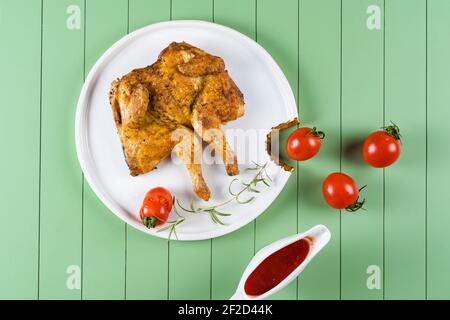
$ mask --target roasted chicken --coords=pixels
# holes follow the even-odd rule
[[[201,199],[206,200],[210,199],[210,192],[202,175],[201,162],[201,144],[197,139],[194,131],[222,157],[228,175],[235,175],[239,172],[235,152],[229,147],[221,127],[224,123],[241,117],[244,113],[244,104],[243,95],[228,74],[222,59],[186,43],[174,43],[162,51],[158,59],[153,65],[132,71],[120,79],[114,81],[111,86],[110,99],[117,130],[121,140],[126,161],[133,176],[149,172],[155,168],[159,162],[170,154],[173,149],[186,166],[191,176],[194,190]]]

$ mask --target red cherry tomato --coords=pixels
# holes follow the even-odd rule
[[[317,131],[315,127],[311,129],[306,127],[304,128],[300,128],[294,131],[288,138],[286,144],[286,150],[289,157],[294,160],[298,161],[302,161],[307,160],[315,156],[319,152],[321,145],[321,140],[326,136],[322,131]]]
[[[401,149],[399,128],[394,123],[394,125],[386,127],[382,130],[371,133],[364,142],[362,151],[365,162],[374,167],[379,168],[384,168],[394,163],[399,158]]]
[[[148,191],[144,200],[145,201],[154,201],[159,202],[167,208],[169,212],[172,210],[173,200],[172,194],[165,188],[161,187],[157,187]]]
[[[354,180],[349,176],[343,173],[335,172],[326,177],[323,183],[322,190],[323,195],[325,200],[332,208],[339,209],[345,209],[349,211],[355,211],[361,208],[366,200],[359,201],[359,190]]]
[[[141,207],[140,214],[141,220],[144,225],[148,228],[153,228],[166,222],[170,213],[165,206],[161,205],[161,203],[152,201],[146,203]]]
[[[140,210],[140,215],[142,223],[148,228],[153,228],[166,222],[170,213],[172,209],[172,196],[170,192],[166,189],[161,187],[156,188],[152,189],[146,194],[142,206]]]

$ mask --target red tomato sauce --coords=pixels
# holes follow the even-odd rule
[[[244,287],[245,292],[249,295],[255,296],[262,295],[276,286],[293,272],[305,259],[310,251],[311,243],[310,238],[303,238],[275,252],[262,261],[246,280]]]

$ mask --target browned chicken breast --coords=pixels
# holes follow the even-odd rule
[[[205,141],[211,144],[214,150],[223,158],[227,174],[235,176],[239,172],[235,153],[229,146],[221,128],[222,124],[240,117],[244,114],[244,104],[243,95],[228,74],[221,58],[209,54],[186,43],[172,43],[162,51],[157,61],[149,67],[134,70],[119,80],[114,81],[111,86],[110,100],[116,125],[123,147],[126,160],[132,175],[139,175],[150,171],[173,150],[185,164],[191,176],[195,193],[204,200],[209,200],[210,192],[202,176],[201,161],[201,144],[196,139],[192,129]]]

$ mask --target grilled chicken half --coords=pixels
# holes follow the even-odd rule
[[[244,115],[244,100],[242,94],[225,69],[223,60],[189,44],[174,42],[161,52],[158,59],[153,65],[132,71],[120,79],[113,82],[111,86],[110,99],[117,130],[121,140],[126,160],[132,175],[139,175],[153,170],[160,161],[169,155],[172,150],[182,159],[191,176],[195,192],[201,199],[208,200],[211,195],[202,175],[201,164],[201,145],[196,139],[193,130],[222,157],[228,175],[235,175],[239,173],[236,155],[227,142],[221,126]]]

